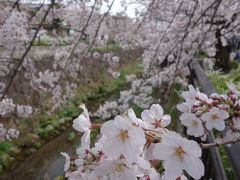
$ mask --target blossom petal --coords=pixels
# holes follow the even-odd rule
[[[169,125],[171,122],[171,116],[167,114],[163,116],[161,122],[161,127],[165,127]]]
[[[154,113],[152,111],[148,110],[145,110],[141,113],[141,117],[143,121],[149,124],[153,123],[155,119],[154,117]]]
[[[158,104],[153,104],[150,108],[151,111],[154,112],[156,119],[160,120],[162,117],[164,112],[162,107]]]
[[[204,174],[204,166],[201,160],[200,159],[189,156],[185,156],[184,159],[184,161],[182,165],[183,165],[183,169],[185,169],[189,175],[193,177],[195,179],[200,179]]]
[[[217,130],[221,131],[225,129],[225,122],[222,120],[215,122],[214,125]]]

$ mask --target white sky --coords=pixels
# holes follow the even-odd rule
[[[113,14],[115,14],[124,10],[121,5],[121,0],[115,0],[111,10],[110,12]],[[131,17],[135,17],[135,7],[137,6],[133,5],[129,5],[127,9],[126,14]],[[105,5],[103,8],[103,11],[106,11],[108,9]],[[112,1],[113,0],[110,0],[110,4]],[[128,3],[130,0],[127,0]]]
[[[110,12],[111,14],[115,14],[124,10],[121,5],[121,0],[115,0],[111,10]],[[137,6],[137,5],[128,5],[128,7],[126,13],[128,16],[134,18],[135,16],[135,9]],[[50,0],[21,0],[22,3],[27,3],[38,4],[42,4],[43,2],[48,4],[49,2],[50,4]],[[106,3],[102,8],[102,12],[106,12],[108,8]],[[111,0],[109,0],[109,1],[108,5],[109,4],[113,1]],[[91,0],[90,4],[91,4],[95,1]],[[126,0],[128,4],[131,0]],[[138,9],[138,10],[141,9],[138,5]]]

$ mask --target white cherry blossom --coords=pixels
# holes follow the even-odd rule
[[[165,171],[165,175],[164,173],[165,178],[171,180],[176,179],[176,178],[181,176],[184,169],[190,176],[191,176],[196,179],[198,179],[202,176],[204,175],[204,166],[202,162],[199,158],[200,158],[202,153],[201,149],[198,144],[194,141],[183,138],[178,134],[174,132],[167,132],[163,137],[161,142],[157,144],[156,145],[153,154],[156,159],[163,160],[163,164]]]
[[[183,91],[182,94],[183,98],[187,100],[188,99],[195,99],[195,98],[197,95],[197,91],[192,85],[188,85],[189,91]]]
[[[171,121],[171,117],[167,114],[168,115],[164,115],[164,112],[162,107],[158,104],[153,104],[150,108],[150,110],[145,110],[141,113],[141,117],[143,121],[147,124],[147,127],[152,129],[159,128],[163,128],[169,125]]]
[[[187,134],[195,137],[199,137],[203,135],[204,135],[204,128],[201,120],[197,117],[196,116],[195,114],[189,113],[185,113],[181,115],[180,118],[182,124],[187,127]]]
[[[238,96],[240,96],[240,92],[236,89],[236,86],[232,83],[227,83],[227,86],[232,93]]]
[[[123,160],[105,160],[103,163],[94,170],[94,174],[97,178],[108,177],[107,179],[116,180],[137,180],[137,178],[133,171],[132,172],[133,168],[132,165]]]
[[[233,117],[232,121],[233,120],[234,127],[240,130],[240,117]]]
[[[159,180],[161,179],[159,174],[151,165],[149,161],[141,157],[140,157],[136,163],[134,167],[134,173],[135,173],[137,177],[139,177],[140,180],[149,180],[147,179],[155,180]]]
[[[191,101],[191,100],[177,105],[177,109],[182,112],[185,113],[191,113],[191,110],[194,104],[194,101],[193,100]]]
[[[115,158],[121,156],[119,155],[123,155],[126,160],[130,162],[134,162],[139,157],[145,143],[146,143],[144,131],[139,127],[133,126],[131,120],[125,117],[120,116],[116,116],[115,119],[104,123],[101,129],[101,133],[107,138],[103,147],[103,151],[109,159],[110,158]]]
[[[128,111],[128,116],[132,121],[133,123],[141,127],[145,126],[144,125],[144,122],[139,118],[137,118],[132,108],[131,107]]]
[[[86,105],[81,105],[80,107],[85,111],[77,117],[79,118],[76,118],[73,122],[73,128],[78,131],[83,132],[87,131],[91,128],[91,124],[89,116],[88,111],[85,106]]]
[[[63,152],[61,152],[61,156],[62,154],[65,158],[65,160],[64,171],[67,172],[69,170],[70,166],[70,157],[67,153]]]
[[[229,115],[226,111],[218,109],[219,108],[214,107],[210,109],[209,112],[204,113],[201,117],[202,120],[206,122],[206,127],[208,130],[212,130],[214,128],[220,131],[224,130],[225,128],[225,124],[224,120],[226,120],[229,116]]]

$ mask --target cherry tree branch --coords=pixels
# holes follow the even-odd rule
[[[205,149],[215,147],[219,147],[221,145],[225,145],[239,143],[240,142],[240,138],[238,138],[236,139],[227,141],[221,142],[207,143],[209,144],[201,143],[200,145],[202,149]]]

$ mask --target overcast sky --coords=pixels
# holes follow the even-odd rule
[[[111,10],[111,14],[115,14],[122,11],[123,9],[121,5],[121,0],[115,0]],[[42,4],[43,2],[47,4],[48,4],[52,1],[50,0],[21,0],[22,3],[27,3],[38,4]],[[135,11],[136,5],[129,5],[127,9],[126,14],[130,17],[135,17]],[[102,12],[106,12],[108,8],[106,4],[102,6]],[[94,2],[94,0],[90,0],[92,1],[90,4]],[[110,0],[109,4],[113,1],[111,0]],[[132,0],[127,0],[127,2],[129,2]],[[140,9],[138,6],[138,10]]]
[[[115,0],[111,10],[111,13],[115,14],[122,11],[123,10],[124,10],[121,5],[120,0]],[[135,17],[135,7],[137,6],[133,5],[129,6],[131,5],[129,5],[126,12],[128,16],[133,17]],[[103,11],[106,11],[107,9],[107,8],[105,5],[103,8]]]

